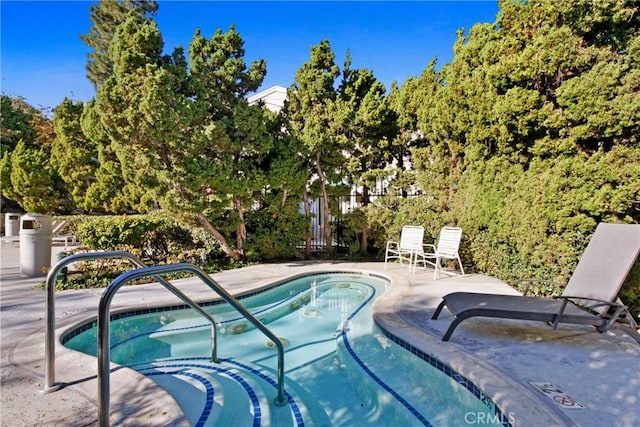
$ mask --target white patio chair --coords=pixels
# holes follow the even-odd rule
[[[422,244],[419,251],[415,252],[412,267],[412,272],[414,275],[418,264],[422,264],[425,269],[428,263],[435,268],[434,275],[434,280],[438,279],[440,271],[444,271],[442,267],[442,259],[453,259],[457,260],[462,275],[464,275],[464,269],[458,252],[462,234],[462,229],[457,227],[442,227],[437,243],[437,246],[432,244]]]
[[[410,269],[413,263],[413,254],[418,251],[422,250],[424,231],[424,227],[420,226],[404,226],[402,229],[400,240],[399,242],[393,241],[388,241],[386,246],[385,261],[384,269],[386,269],[388,260],[399,259],[402,266],[404,266],[402,261],[407,261]]]

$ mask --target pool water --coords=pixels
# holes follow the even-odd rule
[[[381,277],[355,274],[325,273],[298,277],[271,289],[241,299],[242,303],[280,338],[285,348],[285,393],[289,402],[283,406],[275,406],[274,399],[277,393],[277,354],[274,343],[225,303],[217,303],[204,308],[213,315],[218,327],[217,353],[220,363],[211,363],[210,325],[191,309],[169,310],[131,316],[125,315],[111,321],[111,360],[148,376],[169,392],[182,407],[193,426],[342,426],[365,425],[388,426],[458,426],[482,413],[487,425],[509,425],[493,402],[467,380],[427,355],[405,350],[408,344],[399,342],[374,324],[371,312],[372,301],[387,289],[389,283]],[[64,346],[89,354],[96,354],[96,327],[90,327],[63,337]]]

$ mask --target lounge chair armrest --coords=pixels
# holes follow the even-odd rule
[[[615,308],[629,309],[626,305],[620,303],[608,301],[592,298],[580,296],[575,296],[561,295],[559,296],[554,296],[553,299],[561,299],[565,300],[570,301],[575,304],[576,302],[572,300],[592,301],[596,304],[591,304],[587,306],[581,304],[577,304],[592,310],[597,307],[603,306],[607,306]]]
[[[542,279],[533,279],[529,278],[527,279],[520,279],[519,282],[520,284],[524,284],[525,288],[523,294],[525,296],[527,295],[530,290],[531,286],[537,284],[545,284],[554,286],[559,287],[563,287],[566,285],[565,284],[548,280]]]
[[[587,310],[589,310],[603,320],[603,323],[596,328],[600,332],[604,332],[608,330],[611,325],[615,323],[624,315],[626,316],[626,321],[631,331],[631,335],[640,343],[640,335],[637,335],[637,326],[633,318],[626,305],[619,303],[586,297],[562,295],[553,298],[563,300],[563,302],[552,326],[555,329],[562,319],[566,305],[570,302]],[[604,306],[611,308],[616,308],[612,315],[609,309],[601,313],[597,312],[595,308]],[[592,301],[596,303],[587,306],[574,301],[574,299],[579,300]]]

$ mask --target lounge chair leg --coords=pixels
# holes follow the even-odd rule
[[[443,341],[448,341],[453,333],[457,326],[464,318],[461,319],[457,317],[456,316],[449,326],[447,330],[441,339]]]
[[[459,323],[468,318],[473,316],[471,313],[466,315],[454,315],[453,319],[445,333],[441,339],[443,341],[448,341],[454,331],[457,327]],[[446,304],[446,300],[443,299],[434,312],[431,319],[434,320],[438,318],[442,310]]]
[[[443,300],[437,307],[431,319],[434,320],[438,318],[439,316],[439,315],[446,304],[446,301]]]

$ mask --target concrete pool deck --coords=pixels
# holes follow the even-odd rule
[[[474,274],[463,277],[449,277],[434,281],[429,270],[410,275],[407,269],[394,264],[385,271],[383,263],[336,262],[299,262],[259,265],[213,274],[214,279],[232,293],[238,293],[291,276],[316,271],[365,271],[389,277],[393,286],[375,302],[374,315],[377,322],[396,336],[447,364],[487,393],[516,426],[565,425],[640,426],[640,344],[617,329],[601,335],[588,326],[562,325],[555,331],[541,322],[475,318],[462,322],[448,343],[439,340],[452,319],[446,309],[437,321],[430,319],[443,294],[455,291],[516,293],[510,287],[495,278]],[[67,385],[56,392],[41,393],[44,383],[45,292],[39,285],[45,278],[22,278],[20,274],[19,251],[16,246],[2,246],[0,263],[0,328],[1,350],[0,425],[13,426],[56,425],[94,425],[97,421],[97,362],[95,358],[71,351],[58,344],[56,350],[56,381]],[[124,368],[111,373],[111,425],[189,425],[174,400],[151,381]],[[56,338],[76,323],[95,317],[102,289],[58,292],[56,296]],[[122,288],[113,300],[112,310],[178,302],[176,298],[158,284],[150,284]],[[179,288],[195,300],[211,299],[211,290],[191,279],[179,280]],[[556,394],[563,407],[534,387],[531,382],[551,383],[563,392]],[[479,414],[470,414],[465,420],[450,420],[450,425],[483,425]],[[64,247],[53,246],[52,260]]]

